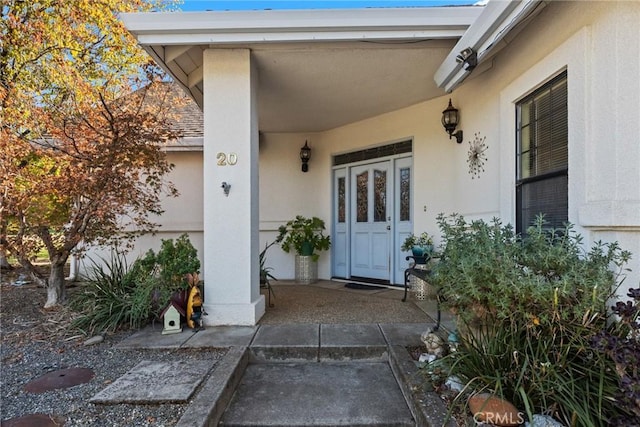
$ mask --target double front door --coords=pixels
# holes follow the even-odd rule
[[[402,283],[402,272],[406,264],[400,256],[400,237],[411,230],[410,206],[411,178],[411,157],[406,157],[350,166],[335,170],[334,185],[335,190],[334,229],[334,276],[383,283]]]

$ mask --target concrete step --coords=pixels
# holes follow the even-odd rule
[[[388,363],[384,362],[352,361],[348,362],[321,362],[269,363],[249,364],[219,425],[231,427],[266,426],[274,427],[313,426],[367,426],[412,427],[416,424]]]

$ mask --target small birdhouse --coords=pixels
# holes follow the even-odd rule
[[[163,311],[161,314],[164,324],[164,328],[162,332],[163,335],[167,334],[171,334],[178,333],[182,332],[181,323],[181,316],[185,316],[184,310],[174,301],[171,301]]]

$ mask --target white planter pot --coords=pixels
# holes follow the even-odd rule
[[[317,282],[317,262],[313,262],[312,256],[306,256],[296,255],[295,264],[295,278],[296,282],[303,284],[309,284]]]

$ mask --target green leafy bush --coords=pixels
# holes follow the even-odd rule
[[[622,250],[616,242],[608,243],[596,242],[588,253],[582,250],[582,237],[573,231],[573,226],[568,223],[564,229],[550,229],[546,227],[543,217],[539,217],[523,237],[515,234],[511,225],[503,225],[500,220],[495,218],[489,223],[482,221],[466,222],[462,216],[455,214],[449,217],[438,215],[438,221],[443,240],[440,260],[434,268],[433,282],[440,288],[445,305],[452,309],[468,323],[476,320],[475,312],[494,317],[497,321],[512,320],[515,316],[526,322],[549,323],[555,315],[564,320],[582,320],[585,313],[602,314],[606,313],[606,303],[615,290],[617,274],[611,270],[612,265],[621,268],[630,259],[630,253]]]
[[[113,250],[109,259],[100,258],[98,262],[90,259],[91,265],[85,289],[73,297],[72,306],[82,314],[74,321],[75,326],[88,332],[115,330],[122,327],[138,328],[157,318],[175,292],[188,289],[187,274],[198,272],[200,265],[197,255],[197,251],[192,245],[187,235],[183,234],[175,242],[171,239],[162,240],[161,247],[157,254],[150,250],[129,267],[124,252]]]
[[[503,225],[497,218],[490,222],[478,221],[467,222],[459,214],[446,217],[440,214],[438,221],[443,237],[442,257],[434,269],[434,283],[440,288],[444,304],[458,314],[461,323],[460,346],[444,361],[450,368],[450,373],[467,381],[470,389],[487,389],[511,401],[529,413],[550,413],[566,425],[604,426],[620,415],[621,409],[617,401],[618,380],[615,374],[616,365],[610,358],[592,348],[591,339],[607,327],[608,319],[607,302],[614,294],[619,273],[631,256],[616,243],[596,242],[589,251],[582,250],[582,240],[569,223],[564,229],[548,229],[542,216],[527,231],[526,236],[516,235],[510,225]]]
[[[186,274],[200,271],[200,262],[197,256],[197,251],[191,243],[187,234],[183,234],[174,243],[172,239],[162,240],[161,248],[155,256],[155,266],[160,281],[164,286],[168,286],[176,290],[188,288],[188,283],[186,279]],[[147,255],[147,260],[144,265],[150,265],[153,258],[153,252],[151,249]]]
[[[157,288],[153,280],[147,279],[140,280],[135,268],[129,268],[124,253],[113,250],[109,259],[90,260],[91,264],[85,288],[74,296],[71,301],[72,307],[81,314],[74,322],[74,326],[92,335],[95,331],[113,331],[123,327],[137,328],[145,324],[157,315],[162,301],[169,297],[170,293]]]

